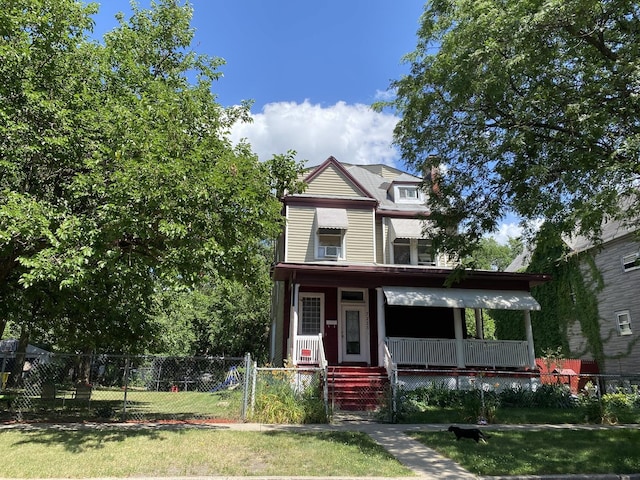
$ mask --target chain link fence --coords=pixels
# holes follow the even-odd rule
[[[196,421],[200,420],[239,421],[245,418],[247,407],[245,373],[251,361],[249,354],[245,358],[227,357],[173,357],[96,355],[92,356],[47,354],[30,357],[16,373],[13,359],[3,360],[0,419],[23,421]]]

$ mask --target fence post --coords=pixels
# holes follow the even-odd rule
[[[249,392],[251,369],[251,357],[250,353],[246,353],[244,361],[245,372],[244,383],[243,401],[242,416],[242,420],[246,421],[248,409],[249,397]]]
[[[126,357],[125,361],[124,376],[124,383],[123,387],[124,391],[123,402],[122,417],[122,421],[126,421],[127,409],[127,395],[128,391],[129,369],[129,357]]]
[[[250,410],[252,415],[254,413],[255,401],[256,386],[257,380],[257,361],[253,361],[253,367],[251,394],[251,406]]]

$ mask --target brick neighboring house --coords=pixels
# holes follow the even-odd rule
[[[309,171],[305,178],[308,188],[303,194],[286,195],[283,199],[286,226],[279,240],[273,274],[274,285],[271,354],[273,365],[281,365],[286,359],[299,366],[320,364],[371,367],[393,364],[424,368],[532,370],[536,369],[530,312],[541,307],[530,294],[531,287],[549,280],[547,275],[484,271],[468,271],[462,280],[447,289],[446,284],[455,265],[452,259],[433,251],[429,237],[429,198],[422,188],[423,179],[384,165],[350,165],[329,157],[325,162]],[[466,309],[474,310],[478,332],[482,332],[482,309],[520,309],[527,334],[527,341],[495,341],[469,337],[464,321]]]
[[[585,237],[576,237],[566,241],[573,254],[583,255],[590,254],[601,277],[602,289],[597,292],[597,298],[600,333],[604,358],[599,362],[600,372],[606,374],[637,374],[640,364],[640,240],[636,226],[626,226],[616,221],[605,223],[602,231],[601,244],[597,245]],[[574,322],[567,331],[571,352],[584,352],[587,348],[587,342],[579,322]],[[584,264],[585,279],[596,281],[589,271],[589,266]],[[580,357],[586,359],[593,359],[592,355],[586,354]]]

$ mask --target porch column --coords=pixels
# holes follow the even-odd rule
[[[383,291],[381,287],[376,287],[377,303],[377,312],[378,350],[378,360],[379,366],[384,366],[384,344],[386,336],[386,323],[384,305],[384,295]]]
[[[527,344],[529,365],[532,370],[536,368],[535,358],[535,354],[533,336],[532,330],[531,315],[529,310],[524,310],[525,325],[525,329]]]
[[[462,315],[463,309],[458,308],[454,308],[454,326],[455,336],[456,354],[457,368],[465,368],[465,363],[464,347],[463,338]]]
[[[293,292],[291,296],[290,321],[291,329],[290,333],[291,345],[289,345],[289,351],[288,353],[294,365],[297,365],[295,352],[297,340],[298,324],[298,314],[299,292],[300,284],[292,284]]]
[[[483,313],[481,308],[476,308],[475,311],[475,316],[476,334],[476,338],[480,339],[484,339],[484,336]]]

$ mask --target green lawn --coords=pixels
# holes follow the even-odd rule
[[[63,429],[7,430],[0,435],[0,450],[12,453],[4,456],[1,475],[8,478],[62,478],[158,476],[244,476],[248,475],[321,476],[383,476],[388,477],[413,475],[411,471],[401,465],[365,434],[346,432],[297,433],[289,432],[240,432],[221,429],[123,429],[67,430]]]
[[[126,399],[126,420],[150,420],[175,419],[182,420],[199,419],[240,420],[242,407],[242,391],[239,389],[231,391],[220,391],[215,393],[182,391],[178,392],[162,392],[128,389]],[[21,407],[24,420],[53,421],[112,420],[123,420],[124,391],[119,389],[93,389],[90,400],[72,398],[72,391],[59,390],[55,399],[43,399],[39,397],[32,397],[27,400],[12,400],[14,408]],[[10,420],[10,412],[5,409],[1,419]]]
[[[637,449],[640,444],[640,429],[574,430],[502,431],[491,431],[490,426],[486,431],[491,437],[486,444],[463,439],[457,441],[451,432],[419,432],[410,434],[416,439],[458,463],[476,475],[539,475],[580,473],[585,474],[597,474],[612,473],[623,474],[640,472],[640,454]]]

